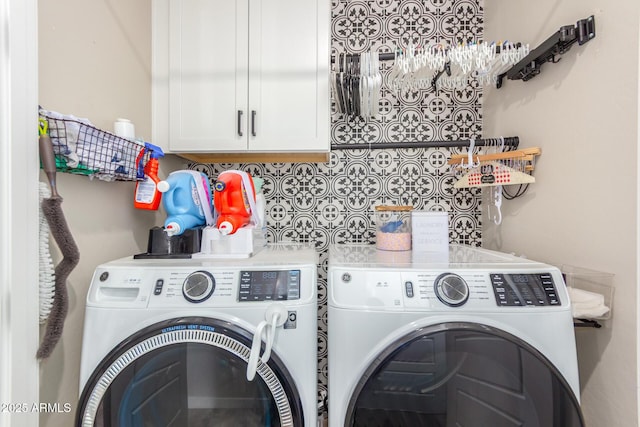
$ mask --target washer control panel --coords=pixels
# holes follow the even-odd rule
[[[220,307],[233,305],[268,304],[277,301],[298,304],[306,303],[317,294],[317,273],[315,265],[291,266],[275,266],[269,265],[234,268],[214,268],[204,264],[196,267],[155,266],[151,268],[137,268],[106,266],[97,269],[88,295],[87,304],[94,306],[138,308],[183,307]]]
[[[271,301],[294,300],[300,298],[300,270],[265,270],[261,271],[249,270],[242,270],[240,273],[240,279],[238,301]]]

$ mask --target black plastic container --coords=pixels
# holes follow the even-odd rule
[[[148,258],[164,259],[170,258],[191,258],[191,254],[199,252],[201,243],[202,233],[202,227],[185,230],[182,234],[178,235],[169,236],[162,227],[154,227],[149,230],[147,253],[133,255],[135,259]]]

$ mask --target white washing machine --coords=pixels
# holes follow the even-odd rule
[[[83,339],[80,386],[81,394],[76,421],[77,426],[316,426],[317,415],[317,253],[311,246],[276,244],[263,249],[250,259],[193,259],[135,260],[129,257],[97,266],[88,294]]]
[[[555,267],[502,253],[464,246],[451,245],[448,253],[418,254],[375,250],[375,246],[337,245],[330,248],[328,275],[328,403],[330,426],[395,426],[499,427],[506,426],[551,427],[571,427],[584,426],[579,403],[579,384],[573,321],[568,297],[560,271]]]

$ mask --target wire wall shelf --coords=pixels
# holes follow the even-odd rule
[[[39,114],[41,119],[45,119],[48,124],[48,133],[51,139],[56,160],[56,169],[61,172],[83,175],[107,181],[137,181],[143,178],[142,167],[148,160],[149,154],[142,143],[120,137],[110,132],[99,129],[83,119],[77,119],[40,109]]]

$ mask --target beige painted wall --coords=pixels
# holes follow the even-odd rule
[[[151,24],[150,20],[151,0],[137,1],[120,0],[100,1],[70,0],[39,0],[39,102],[44,108],[66,114],[89,118],[96,127],[112,131],[115,118],[124,117],[134,121],[137,136],[151,140]],[[105,182],[76,175],[58,173],[58,190],[64,199],[62,206],[70,229],[79,248],[81,259],[68,281],[70,308],[65,324],[63,337],[51,357],[41,363],[41,402],[71,403],[72,413],[41,414],[41,426],[72,426],[79,393],[78,386],[85,296],[95,267],[103,262],[146,250],[147,230],[154,225],[161,225],[164,214],[133,209],[134,182]],[[161,160],[161,174],[181,167],[181,162],[174,158]],[[54,262],[58,262],[61,256],[53,242]]]
[[[528,82],[507,81],[502,89],[485,92],[484,111],[484,136],[519,135],[522,147],[539,146],[543,148],[535,169],[536,182],[522,199],[503,202],[503,223],[498,228],[485,219],[483,229],[484,246],[505,251],[556,264],[566,264],[614,273],[615,295],[613,317],[602,329],[577,329],[577,337],[584,413],[589,426],[626,427],[638,425],[637,407],[636,300],[637,229],[638,59],[638,23],[640,4],[635,0],[608,2],[573,0],[509,1],[485,0],[485,35],[487,40],[511,40],[529,42],[535,47],[563,26],[595,14],[597,38],[582,46],[575,45],[557,64],[543,64],[541,74]]]

